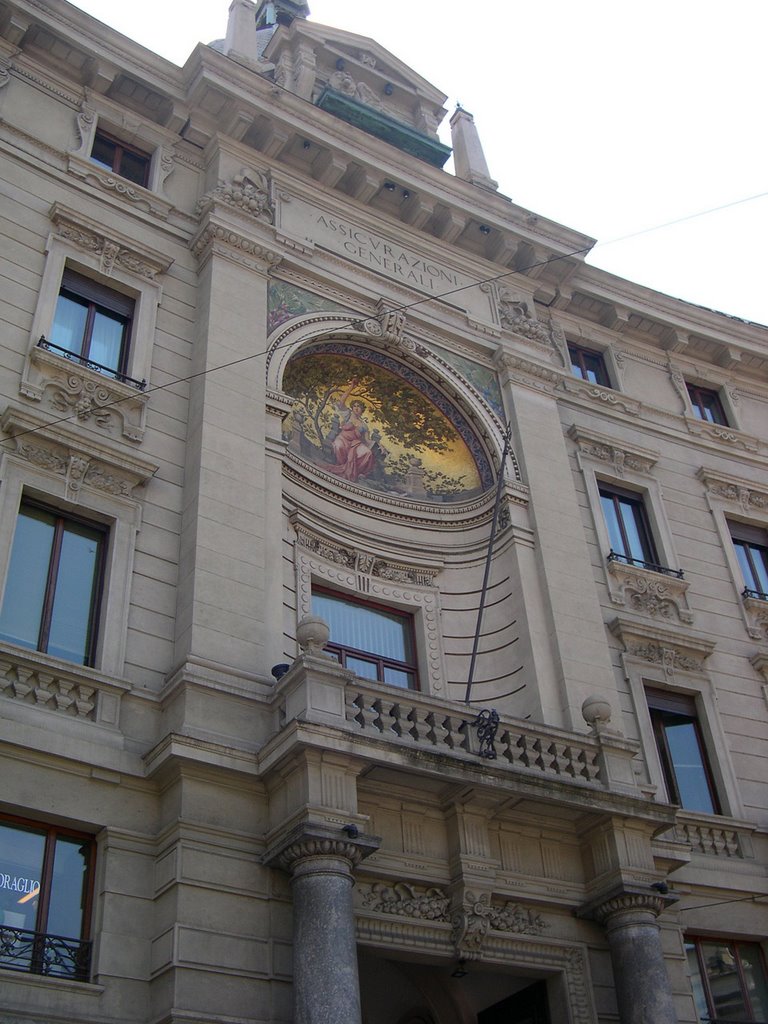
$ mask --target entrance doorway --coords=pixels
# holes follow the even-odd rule
[[[545,981],[539,981],[478,1013],[477,1024],[551,1024]]]

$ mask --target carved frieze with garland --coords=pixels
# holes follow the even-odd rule
[[[274,222],[274,207],[271,196],[271,182],[269,174],[245,167],[228,182],[222,182],[198,201],[196,211],[199,217],[218,203],[228,206],[254,220],[270,224]]]
[[[657,452],[642,448],[597,432],[589,430],[574,424],[567,433],[577,444],[581,455],[593,460],[607,464],[617,476],[622,477],[627,471],[648,475],[660,457]]]
[[[626,655],[652,665],[661,667],[666,677],[671,680],[676,672],[683,672],[701,674],[706,671],[705,665],[715,646],[713,642],[687,633],[680,635],[656,627],[643,625],[618,617],[610,623],[611,632],[623,643]]]
[[[668,575],[625,563],[617,559],[607,563],[607,574],[611,599],[615,604],[645,615],[658,621],[678,621],[688,626],[694,620],[687,599],[688,582],[673,575]]]
[[[439,921],[448,922],[450,899],[444,890],[438,887],[423,887],[401,882],[376,881],[369,883],[357,883],[356,894],[359,906],[367,911],[413,918],[429,921]]]

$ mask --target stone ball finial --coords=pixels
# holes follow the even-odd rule
[[[584,719],[593,731],[597,733],[604,730],[608,727],[611,720],[612,709],[608,700],[598,695],[592,695],[584,700],[581,709],[582,715]]]
[[[298,624],[296,633],[298,645],[305,654],[312,655],[321,654],[330,637],[330,628],[324,619],[318,616],[307,615],[303,617]]]

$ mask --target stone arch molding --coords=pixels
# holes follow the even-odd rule
[[[269,338],[266,369],[268,394],[291,401],[285,390],[285,376],[290,360],[314,346],[323,344],[354,356],[355,347],[370,354],[367,358],[385,368],[400,365],[406,374],[410,373],[417,386],[452,422],[475,459],[478,472],[476,490],[467,492],[466,499],[454,498],[455,503],[477,502],[495,486],[503,445],[504,428],[495,411],[489,407],[482,395],[437,353],[405,335],[405,315],[386,311],[380,301],[381,312],[372,317],[354,320],[350,313],[323,311],[296,317],[276,328]],[[516,457],[511,453],[505,470],[517,482],[521,481]]]

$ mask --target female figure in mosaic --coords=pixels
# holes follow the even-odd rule
[[[366,406],[357,398],[347,405],[350,394],[357,384],[357,379],[353,378],[344,394],[335,405],[340,421],[340,429],[332,444],[337,465],[329,467],[331,471],[351,482],[355,482],[360,478],[369,474],[374,465],[374,453],[370,443],[370,431],[364,417]]]

